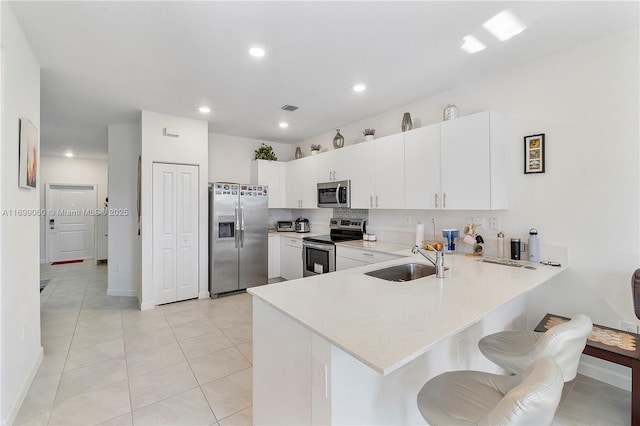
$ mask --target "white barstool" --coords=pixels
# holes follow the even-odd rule
[[[511,373],[517,374],[525,370],[533,361],[542,356],[549,357],[554,360],[562,370],[564,381],[567,382],[575,378],[580,356],[585,347],[587,338],[592,329],[592,323],[589,317],[582,315],[576,315],[571,321],[554,326],[543,333],[532,331],[503,331],[486,336],[479,341],[478,346],[483,355],[496,364]]]
[[[444,373],[428,381],[419,392],[417,400],[419,410],[429,425],[550,425],[561,398],[564,383],[561,370],[551,358],[541,357],[532,363],[522,374],[509,376],[476,371],[456,371]]]

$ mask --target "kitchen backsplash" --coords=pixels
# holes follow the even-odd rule
[[[369,210],[363,209],[333,208],[333,217],[337,218],[350,219],[363,219],[368,221],[369,214]]]

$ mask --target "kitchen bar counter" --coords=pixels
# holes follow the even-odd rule
[[[500,330],[526,327],[524,316],[527,293],[567,269],[535,264],[535,270],[482,262],[463,254],[445,255],[446,272],[443,280],[432,276],[401,283],[387,281],[365,275],[366,272],[411,262],[428,264],[422,256],[414,255],[371,265],[249,289],[253,297],[253,414],[255,424],[362,424],[377,425],[400,424],[425,424],[416,406],[416,393],[427,380],[445,371],[468,369],[498,372],[498,368],[479,353],[477,343],[483,336]],[[401,248],[393,253],[406,256],[411,251]],[[382,243],[375,243],[379,249],[388,248]]]
[[[387,375],[428,351],[437,342],[462,330],[480,320],[488,313],[557,275],[567,268],[537,265],[535,270],[485,263],[461,254],[445,255],[446,270],[444,279],[437,279],[435,275],[403,283],[391,282],[364,275],[365,272],[410,262],[429,263],[420,255],[338,272],[248,289],[250,293],[285,314],[382,375]]]

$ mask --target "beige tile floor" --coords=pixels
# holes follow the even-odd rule
[[[252,312],[251,297],[246,293],[218,299],[195,300],[166,305],[142,312],[138,310],[135,298],[106,296],[107,273],[105,265],[95,266],[91,261],[85,263],[41,267],[41,279],[52,278],[41,294],[42,345],[44,349],[44,359],[14,424],[47,425],[252,425]]]
[[[41,267],[41,277],[52,279],[41,295],[42,343],[46,355],[14,424],[45,425],[252,425],[252,331],[251,296],[242,294],[216,299],[195,300],[166,305],[142,312],[138,310],[134,298],[106,296],[107,278],[106,266],[86,263]],[[554,425],[630,425],[630,393],[579,374],[574,381],[567,383],[554,421]]]

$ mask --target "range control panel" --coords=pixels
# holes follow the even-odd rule
[[[352,219],[330,218],[330,229],[339,229],[360,230],[364,229],[365,219]]]

